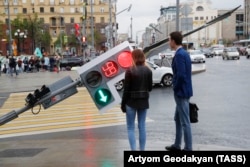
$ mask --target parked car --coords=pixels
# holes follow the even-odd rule
[[[192,63],[205,63],[206,59],[205,55],[203,55],[205,54],[200,51],[202,50],[191,50],[187,51],[189,52]]]
[[[173,74],[172,69],[173,68],[168,67],[161,66],[163,67],[161,67],[151,62],[147,61],[146,62],[146,63],[151,70],[152,70],[153,84],[162,84],[164,86],[168,87],[172,85]],[[119,91],[123,89],[124,87],[124,80],[121,80],[115,84],[116,89]]]
[[[240,55],[236,47],[226,47],[228,48],[224,48],[222,56],[223,60],[225,59],[229,60],[230,59],[238,59],[239,60],[240,59]]]
[[[60,61],[60,65],[61,69],[63,67],[70,67],[81,66],[85,63],[84,62],[82,58],[74,57],[65,57],[67,58],[62,58]]]

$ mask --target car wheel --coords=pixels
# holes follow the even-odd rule
[[[117,91],[121,91],[124,87],[124,80],[122,80],[118,82],[115,84],[115,87]]]
[[[162,84],[165,86],[171,86],[172,84],[173,76],[170,74],[165,74],[162,79]]]

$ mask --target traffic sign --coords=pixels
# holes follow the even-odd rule
[[[129,42],[125,41],[119,45],[109,50],[96,58],[85,64],[77,70],[81,78],[83,84],[84,84],[93,100],[100,112],[103,112],[120,103],[121,102],[121,98],[115,87],[115,84],[123,79],[125,72],[128,68],[132,66],[132,55],[131,53],[133,49],[130,45]]]

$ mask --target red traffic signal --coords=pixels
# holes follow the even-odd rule
[[[80,35],[80,25],[76,23],[74,25],[75,31],[75,35],[78,36]]]

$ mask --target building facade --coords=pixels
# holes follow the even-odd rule
[[[250,28],[246,25],[250,25],[248,20],[249,18],[249,6],[247,10],[246,7],[250,5],[250,0],[245,0],[245,13],[243,9],[239,9],[232,14],[232,15],[225,19],[205,28],[190,35],[185,38],[184,40],[189,42],[193,42],[195,48],[213,45],[214,44],[228,44],[235,40],[242,39],[246,38]],[[208,22],[229,11],[230,10],[222,10],[212,9],[212,4],[210,0],[189,0],[180,4],[179,12],[179,29],[184,34],[205,24]],[[167,7],[161,7],[160,11],[160,15],[155,26],[155,27],[161,31],[161,33],[157,32],[152,29],[149,31],[147,26],[145,33],[143,35],[143,41],[144,47],[152,44],[151,39],[154,35],[156,42],[165,39],[169,33],[176,30],[176,6],[171,6]],[[243,18],[245,14],[245,19]],[[246,18],[248,14],[248,19]]]
[[[0,4],[0,10],[4,12],[0,17],[0,21],[4,24],[8,24],[8,9],[10,12],[10,19],[11,21],[20,16],[24,19],[29,18],[33,13],[37,13],[38,17],[44,24],[52,38],[52,41],[49,50],[50,53],[52,53],[59,49],[61,52],[69,47],[64,44],[57,46],[54,45],[54,41],[56,41],[62,32],[66,36],[68,36],[75,33],[75,29],[74,25],[77,24],[80,26],[80,37],[85,36],[90,45],[98,50],[105,48],[105,43],[107,40],[106,36],[105,29],[108,25],[115,23],[115,9],[116,9],[112,3],[111,14],[111,20],[110,17],[110,6],[108,1],[102,0],[3,0]],[[97,31],[101,36],[98,42],[93,41],[93,37]],[[5,41],[7,39],[0,39]]]

